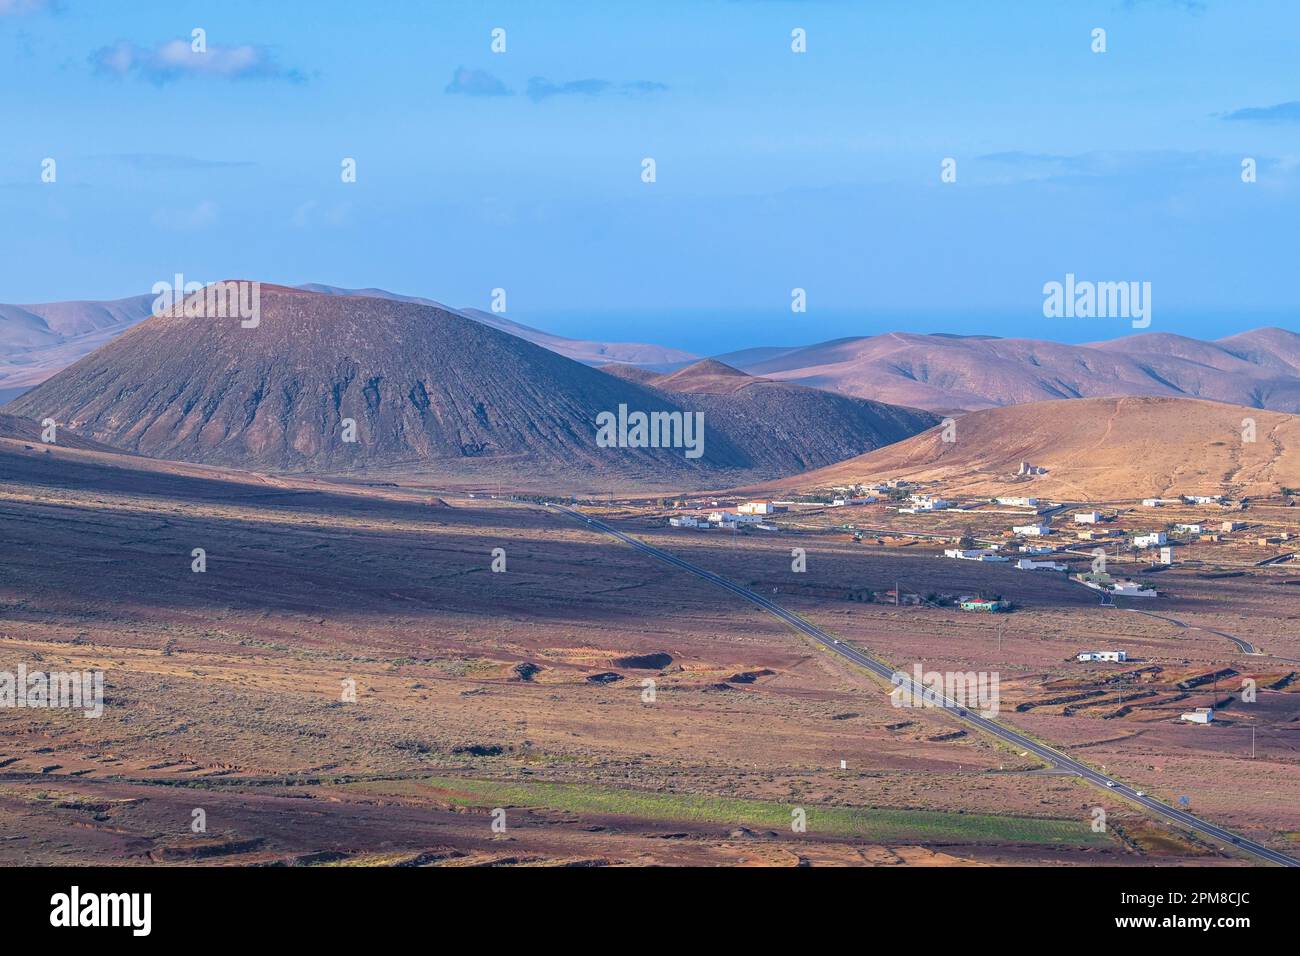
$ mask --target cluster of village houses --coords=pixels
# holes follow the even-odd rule
[[[752,501],[739,505],[735,511],[713,511],[706,516],[686,515],[672,516],[669,521],[670,526],[700,529],[714,527],[733,528],[743,525],[748,525],[772,531],[772,526],[764,525],[763,516],[788,511],[789,502]]]
[[[1065,565],[1051,561],[1035,561],[1032,557],[1056,553],[1056,548],[1025,543],[1019,546],[1018,551],[1029,558],[1004,555],[1002,546],[996,544],[979,548],[945,550],[944,555],[952,559],[998,562],[1016,561],[1014,567],[1024,570],[1067,570]],[[1082,541],[1101,541],[1123,537],[1123,531],[1099,527],[1109,519],[1098,510],[1073,513],[1072,520],[1077,538]],[[1130,597],[1154,597],[1158,592],[1132,581],[1117,580],[1102,572],[1078,575],[1081,582],[1096,589]],[[1158,549],[1156,562],[1167,565],[1173,563],[1173,552],[1167,531],[1152,531],[1133,535],[1129,542],[1137,549]],[[1245,527],[1244,521],[1222,521],[1214,531],[1204,522],[1176,523],[1171,532],[1179,536],[1202,537],[1218,541],[1218,534],[1238,531]],[[1219,496],[1190,495],[1174,499],[1145,499],[1143,505],[1149,507],[1162,507],[1166,505],[1224,505],[1224,499]],[[1010,533],[1023,539],[1045,538],[1058,532],[1043,521],[1012,526]],[[994,499],[998,504],[1023,507],[1037,507],[1038,499],[1030,497],[1002,497]],[[1261,545],[1286,541],[1288,536],[1284,533],[1276,538],[1259,539]]]
[[[951,559],[1013,564],[1017,570],[1067,572],[1068,565],[1048,558],[1060,549],[1032,542],[1059,533],[1043,520],[1011,527],[1011,534],[1022,539],[1015,552],[1008,552],[1001,543],[973,548],[948,548],[943,555]],[[669,517],[670,526],[695,529],[751,527],[772,532],[778,528],[765,522],[765,517],[791,509],[795,502],[754,500],[739,504],[734,510],[719,509],[707,514],[682,514]],[[899,479],[873,486],[857,485],[837,490],[827,507],[851,507],[878,502],[878,495],[905,493],[912,483]],[[1080,582],[1097,590],[1127,597],[1155,597],[1157,592],[1134,581],[1117,579],[1101,571],[1077,575]],[[1120,540],[1125,532],[1103,527],[1108,518],[1097,510],[1074,512],[1071,522],[1079,541]],[[1168,531],[1152,531],[1133,535],[1128,542],[1136,549],[1158,549],[1153,560],[1165,565],[1174,563]],[[1172,534],[1218,540],[1218,533],[1236,532],[1244,527],[1243,521],[1224,521],[1212,532],[1204,522],[1175,523]],[[913,514],[945,510],[954,506],[953,502],[933,495],[913,491],[898,509],[900,514]],[[1146,507],[1157,508],[1169,505],[1224,505],[1222,496],[1189,495],[1176,498],[1148,498],[1141,503]],[[1039,498],[1027,496],[1002,496],[993,501],[1007,507],[1038,508]],[[1278,539],[1261,539],[1261,545],[1287,539],[1285,533]]]
[[[766,516],[788,511],[795,502],[755,500],[739,504],[734,510],[717,510],[705,515],[682,514],[669,517],[670,526],[701,529],[749,526],[773,531],[776,527],[763,523]],[[1033,559],[1056,552],[1051,546],[1021,543],[1014,554],[1004,554],[1000,544],[977,548],[951,548],[944,551],[945,558],[990,562],[1013,562],[1017,570],[1068,571],[1066,563]],[[1113,578],[1103,571],[1078,575],[1082,584],[1119,596],[1154,597],[1157,592],[1134,581]],[[909,482],[898,480],[874,488],[853,487],[831,499],[828,507],[848,507],[875,503],[886,490],[909,487]],[[1123,533],[1101,529],[1107,518],[1098,510],[1073,513],[1072,522],[1079,540],[1102,540]],[[953,502],[927,494],[910,494],[907,505],[899,507],[899,513],[919,513],[946,510]],[[1154,531],[1133,536],[1131,543],[1138,548],[1160,548],[1160,562],[1172,563],[1167,532]],[[1153,498],[1142,501],[1144,507],[1156,508],[1171,505],[1223,505],[1222,496],[1185,496],[1173,499]],[[963,611],[997,612],[1004,609],[1004,602],[965,594],[956,602]],[[1078,662],[1128,662],[1127,652],[1123,650],[1082,651],[1075,656]],[[1025,539],[1046,538],[1055,532],[1047,523],[1036,522],[1012,527],[1012,534]],[[1040,499],[1024,496],[1007,496],[994,499],[997,504],[1009,507],[1037,508]],[[1213,708],[1199,707],[1180,718],[1189,723],[1207,724],[1214,720]],[[1207,533],[1205,523],[1178,523],[1173,526],[1174,535],[1200,536]],[[1231,532],[1244,528],[1243,521],[1223,521],[1218,531]]]

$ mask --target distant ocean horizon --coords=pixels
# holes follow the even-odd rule
[[[1260,310],[1180,310],[1172,307],[1162,312],[1157,302],[1149,328],[1133,329],[1130,320],[1121,318],[1047,319],[1037,310],[1014,309],[969,311],[887,311],[817,308],[801,313],[771,309],[692,309],[564,310],[549,309],[508,313],[511,320],[569,338],[657,344],[701,355],[718,355],[750,348],[802,346],[843,338],[871,336],[891,332],[1041,339],[1073,344],[1114,339],[1137,334],[1166,332],[1210,341],[1268,325],[1300,332],[1300,308]]]

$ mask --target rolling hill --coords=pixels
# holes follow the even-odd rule
[[[1234,496],[1275,493],[1282,487],[1300,487],[1300,416],[1192,399],[1139,397],[1040,402],[974,412],[955,420],[955,441],[944,443],[942,427],[838,464],[764,486],[768,490],[805,490],[896,478],[941,482],[944,491],[980,495],[1029,495],[1075,501],[1125,500],[1179,494],[1225,494]],[[1016,476],[1021,461],[1048,469],[1044,475]],[[1243,442],[1243,420],[1254,420],[1255,442]]]
[[[730,434],[741,436],[744,446],[760,445],[787,450],[793,470],[805,470],[845,459],[847,449],[858,447],[878,448],[908,437],[936,424],[940,417],[922,410],[878,403],[794,384],[758,378],[714,360],[703,360],[671,373],[657,375],[633,366],[602,366],[602,370],[633,380],[689,408],[704,411],[706,421],[725,421]]]
[[[182,307],[149,319],[8,405],[8,411],[38,419],[49,416],[106,445],[155,457],[268,471],[387,475],[511,482],[556,481],[603,489],[616,482],[668,487],[716,485],[720,480],[785,474],[830,463],[928,427],[933,417],[783,385],[783,392],[809,393],[813,414],[669,391],[613,376],[446,309],[390,299],[328,295],[263,284],[260,325],[244,330],[238,320],[185,317]],[[640,412],[703,413],[706,438],[701,458],[688,457],[683,448],[597,447],[596,420],[602,412],[616,413],[621,405]],[[355,422],[355,442],[345,441],[346,419]],[[840,405],[858,411],[858,418],[831,413]]]
[[[1139,395],[1197,398],[1288,412],[1300,411],[1300,335],[1283,329],[1263,328],[1211,342],[1165,333],[1140,334],[1104,342],[1074,345],[1028,339],[898,333],[831,341],[797,349],[740,353],[730,362],[753,374],[895,404],[908,405],[946,413],[1055,399]]]
[[[502,315],[474,308],[455,309],[429,299],[397,294],[374,288],[352,290],[320,284],[307,284],[298,288],[325,294],[385,298],[431,306],[462,315],[589,365],[598,365],[614,362],[657,368],[696,361],[699,357],[681,350],[650,344],[581,340],[551,334],[511,320]]]
[[[115,300],[58,302],[23,305],[0,304],[0,404],[12,399],[101,346],[149,316],[155,297],[151,294]],[[630,363],[660,369],[688,364],[700,358],[687,351],[651,344],[579,340],[551,334],[478,309],[456,309],[428,299],[397,294],[374,288],[352,290],[321,284],[308,284],[297,288],[324,294],[387,299],[425,305],[462,315],[591,366],[612,362]]]
[[[0,402],[5,400],[37,384],[149,316],[154,297],[150,294],[117,300],[60,302],[26,305],[0,305]]]

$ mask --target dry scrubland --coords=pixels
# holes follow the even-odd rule
[[[105,862],[494,863],[1037,863],[1238,862],[1145,819],[1122,805],[927,712],[895,710],[881,686],[727,595],[539,510],[521,505],[229,473],[0,441],[0,509],[6,530],[0,584],[0,668],[104,668],[107,686],[106,715],[96,721],[62,711],[0,711],[0,862]],[[781,594],[803,613],[899,662],[936,632],[932,622],[826,595]],[[692,559],[752,584],[768,575],[784,590],[778,543],[682,540]],[[807,578],[830,584],[863,576],[862,552],[828,542]],[[1062,591],[1059,626],[1090,612]],[[1087,824],[1098,804],[1110,813],[1110,832],[1094,835]],[[808,811],[808,834],[790,832],[790,810]],[[495,546],[507,549],[507,573],[488,570]],[[207,573],[189,571],[194,547],[208,551]],[[207,812],[208,833],[189,831],[193,808]],[[494,807],[507,808],[507,833],[489,828]],[[357,703],[342,703],[340,680],[356,680]],[[645,678],[657,681],[655,704],[641,701]],[[1063,639],[1044,660],[1061,659],[1072,645]],[[1029,649],[1038,638],[1018,635],[1007,642]]]
[[[984,496],[1027,495],[1066,501],[1103,502],[1180,494],[1266,495],[1285,487],[1300,487],[1300,417],[1255,408],[1183,398],[1125,397],[1036,402],[974,412],[955,420],[954,440],[946,441],[940,427],[837,464],[754,487],[774,493],[896,478],[943,482],[945,492]],[[1028,480],[1015,475],[1023,460],[1048,470]],[[1254,422],[1255,441],[1243,441],[1243,422]]]
[[[944,560],[941,543],[854,543],[842,532],[727,533],[656,528],[649,519],[626,517],[644,538],[774,598],[837,636],[857,642],[897,668],[909,671],[918,661],[926,670],[999,672],[1002,719],[1173,804],[1186,795],[1193,810],[1287,852],[1296,853],[1300,831],[1300,686],[1300,579],[1284,566],[1220,573],[1210,569],[1176,567],[1147,575],[1148,563],[1111,565],[1154,582],[1165,596],[1154,600],[1120,599],[1118,609],[1101,609],[1096,593],[1067,580],[1065,573],[1016,571],[1010,565]],[[1008,615],[969,614],[950,607],[894,606],[879,599],[899,582],[904,594],[955,595],[982,591],[1014,600],[1018,610]],[[1077,652],[1105,648],[1127,649],[1128,664],[1079,663]],[[1177,719],[1182,712],[1213,704],[1220,710],[1213,726],[1190,726]],[[880,524],[876,507],[833,510],[865,526]],[[807,572],[790,572],[790,547],[806,548]],[[1241,687],[1247,677],[1260,688],[1255,705],[1241,701]],[[777,522],[816,528],[817,518],[780,516]],[[1264,654],[1244,654],[1225,634],[1243,638]],[[1088,558],[1066,555],[1079,571],[1087,568]],[[1000,520],[981,522],[991,537]]]

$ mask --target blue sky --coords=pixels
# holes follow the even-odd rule
[[[708,353],[758,344],[792,344],[898,328],[1092,340],[1132,333],[1126,320],[1043,319],[1042,285],[1070,273],[1099,281],[1151,281],[1154,330],[1215,337],[1264,323],[1300,328],[1296,260],[1300,194],[1300,5],[1289,2],[945,2],[718,0],[673,3],[347,2],[0,0],[0,302],[133,295],[178,272],[203,281],[232,276],[382,288],[486,308],[492,288],[506,288],[510,315],[561,333],[658,341]],[[807,289],[808,313],[789,312],[791,288]],[[206,30],[207,54],[188,54],[193,28]],[[791,53],[790,30],[807,30],[807,53]],[[957,159],[957,182],[939,182],[943,158]],[[356,158],[357,182],[340,182],[342,158]],[[1258,182],[1241,182],[1242,158],[1258,161]],[[44,157],[57,160],[57,182],[39,181]],[[642,158],[656,160],[657,182],[641,182]],[[1093,54],[1091,31],[1106,29],[1107,52]],[[492,29],[506,30],[506,53],[491,52]]]

